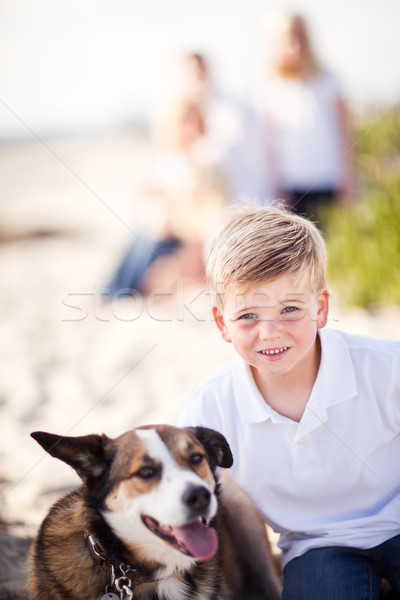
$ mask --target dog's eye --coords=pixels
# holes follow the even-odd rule
[[[203,460],[204,459],[204,455],[199,453],[195,453],[191,455],[190,460],[191,464],[196,465],[200,464]]]
[[[149,479],[155,476],[156,474],[156,469],[151,467],[144,466],[140,468],[134,474],[134,476],[138,476],[142,479]]]

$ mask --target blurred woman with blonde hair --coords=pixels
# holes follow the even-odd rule
[[[271,45],[271,74],[264,81],[257,96],[257,107],[266,127],[266,136],[269,146],[270,167],[273,174],[275,197],[285,199],[289,208],[295,212],[319,220],[321,205],[340,200],[346,202],[351,193],[351,171],[349,159],[350,140],[347,111],[339,78],[334,74],[321,67],[315,55],[304,19],[299,14],[281,13],[265,19],[266,34]]]

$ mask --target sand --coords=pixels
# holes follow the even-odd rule
[[[79,483],[78,477],[68,466],[46,455],[30,437],[30,431],[42,430],[64,435],[80,435],[96,432],[114,436],[141,424],[166,422],[173,423],[188,390],[234,357],[232,347],[221,340],[211,319],[209,297],[202,287],[191,288],[181,284],[175,297],[170,295],[104,304],[99,292],[134,233],[137,204],[142,200],[136,189],[150,165],[150,150],[145,137],[129,132],[119,134],[33,142],[0,146],[0,306],[2,323],[0,341],[0,396],[1,418],[0,455],[0,515],[18,535],[32,535],[52,502],[62,493]],[[400,331],[400,309],[393,306],[372,315],[360,309],[342,307],[334,295],[330,325],[351,332],[395,339]]]

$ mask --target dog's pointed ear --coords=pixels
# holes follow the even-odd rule
[[[110,447],[112,440],[105,435],[99,435],[95,434],[77,437],[73,437],[61,436],[45,432],[38,431],[31,433],[31,437],[37,441],[49,454],[63,461],[75,469],[78,474],[84,482],[86,482],[101,475],[109,462],[110,452]]]
[[[187,429],[203,446],[207,452],[212,469],[218,466],[226,468],[230,468],[233,463],[233,457],[228,443],[224,436],[218,432],[209,428],[197,426],[199,427],[189,427]]]

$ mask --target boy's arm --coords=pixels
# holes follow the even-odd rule
[[[213,429],[225,435],[223,408],[220,403],[221,397],[221,390],[217,387],[206,385],[201,385],[190,391],[181,408],[178,415],[177,422],[177,427],[196,426],[201,426]]]
[[[177,422],[177,426],[180,427],[192,426],[205,425],[201,421],[201,414],[198,414],[199,412],[194,403],[193,398],[189,396],[185,401],[182,406],[178,415]]]
[[[198,393],[190,393],[183,404],[178,415],[177,422],[177,427],[196,426],[202,426],[216,429],[216,414],[210,414],[211,411],[207,409],[207,402],[203,395]]]

